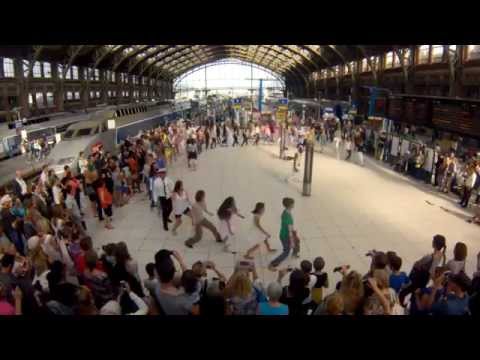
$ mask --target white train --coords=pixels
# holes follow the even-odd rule
[[[104,150],[113,152],[128,136],[136,136],[141,131],[149,130],[160,126],[181,117],[183,112],[187,110],[184,106],[179,112],[169,104],[159,105],[156,103],[139,103],[135,104],[108,107],[93,114],[89,120],[76,123],[69,126],[63,135],[61,142],[56,145],[49,155],[50,164],[54,171],[58,174],[63,172],[65,166],[69,166],[75,174],[77,170],[77,163],[80,152],[84,153],[85,157],[92,153],[92,149],[100,143]]]

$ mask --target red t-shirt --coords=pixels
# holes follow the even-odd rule
[[[129,158],[128,160],[127,158],[127,163],[128,163],[130,170],[132,174],[136,174],[138,170],[138,166],[137,161],[133,158]]]
[[[97,189],[97,191],[100,201],[102,209],[108,208],[108,207],[112,205],[113,201],[112,195],[107,189],[105,185],[103,185],[103,186]]]
[[[75,195],[80,185],[79,181],[75,178],[71,178],[68,182],[68,183],[71,187],[72,188],[71,195]]]
[[[81,253],[75,257],[74,261],[76,270],[78,274],[83,274],[86,268],[86,266],[85,255]],[[97,263],[96,268],[99,270],[104,271],[103,268],[102,262],[101,261],[97,261]]]
[[[16,311],[14,307],[9,303],[6,301],[0,301],[0,315],[3,316],[9,316],[16,315]]]

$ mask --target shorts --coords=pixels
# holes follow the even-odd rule
[[[97,194],[94,192],[88,195],[90,201],[92,202],[96,202],[98,199]]]
[[[175,214],[175,218],[181,218],[183,214],[184,215],[188,215],[190,212],[190,208],[188,208],[181,214]]]
[[[196,160],[197,158],[197,154],[194,152],[189,152],[187,157],[189,160],[193,160],[191,159]]]
[[[111,205],[105,208],[103,208],[103,210],[106,216],[107,215],[108,217],[112,217],[113,213],[112,211],[112,207]]]

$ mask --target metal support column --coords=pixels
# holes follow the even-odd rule
[[[311,196],[311,188],[313,168],[314,143],[309,138],[306,142],[305,151],[305,164],[303,184],[303,189],[302,196]]]
[[[283,124],[280,124],[280,151],[279,155],[280,159],[282,159],[284,158],[285,142],[285,124],[281,123]]]

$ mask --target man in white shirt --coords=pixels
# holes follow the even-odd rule
[[[24,196],[27,195],[27,185],[22,176],[23,175],[21,171],[17,169],[16,173],[16,177],[13,185],[14,187],[14,191],[15,195],[23,201]]]
[[[42,171],[40,177],[40,183],[44,186],[45,186],[48,180],[48,174],[49,168],[48,170],[48,165],[44,165],[42,168]]]
[[[168,232],[168,223],[172,222],[169,218],[173,208],[172,203],[171,195],[174,189],[174,185],[172,180],[166,176],[166,168],[161,168],[157,170],[157,176],[153,183],[153,198],[158,202],[157,205],[162,211],[162,215],[164,230]]]

